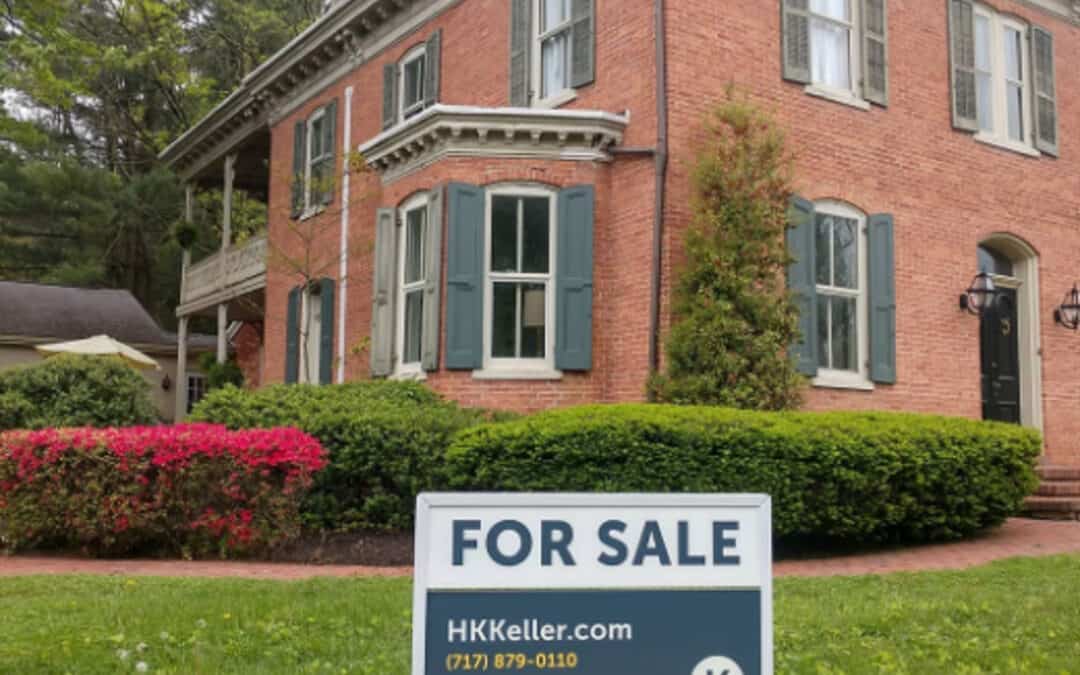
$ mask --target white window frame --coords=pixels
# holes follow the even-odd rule
[[[298,382],[304,384],[319,384],[320,380],[322,321],[321,290],[316,284],[301,293],[301,325],[306,327],[306,331],[301,331],[298,360]],[[319,301],[319,321],[313,323],[315,301]],[[314,366],[311,367],[313,353],[314,351]]]
[[[321,120],[326,125],[326,108],[322,107],[316,110],[308,119],[306,123],[305,155],[304,194],[304,205],[302,218],[307,218],[323,210],[323,204],[312,204],[313,190],[313,167],[317,164],[325,161],[329,158],[331,148],[322,148],[322,153],[317,156],[312,156],[313,142],[315,137],[314,130],[315,124]]]
[[[483,335],[483,370],[474,372],[474,377],[481,379],[559,379],[563,375],[555,369],[556,297],[558,204],[557,191],[536,185],[506,184],[491,188],[486,191],[485,218]],[[519,197],[540,197],[549,199],[549,269],[547,274],[491,272],[493,199],[498,196]],[[494,284],[499,282],[532,283],[545,283],[545,358],[497,358],[492,356],[493,304]],[[518,234],[519,251],[524,239]],[[519,206],[519,227],[521,220],[521,207]]]
[[[573,34],[573,4],[574,0],[570,0],[571,8],[569,14],[563,23],[546,31],[542,31],[543,20],[544,0],[532,0],[532,22],[533,30],[531,68],[531,98],[535,106],[540,107],[555,108],[576,98],[576,91],[572,86]],[[567,34],[567,59],[565,65],[567,82],[562,90],[544,95],[543,88],[543,45],[545,41],[562,33]]]
[[[857,0],[847,0],[850,20],[844,21],[808,10],[811,23],[815,20],[846,28],[849,35],[849,85],[845,88],[838,88],[825,83],[813,81],[805,86],[805,91],[809,94],[865,110],[870,110],[870,104],[863,99],[861,86],[862,76],[862,59],[861,10],[861,3]],[[808,26],[809,40],[813,42],[812,27]],[[811,78],[813,78],[813,64],[811,63]]]
[[[427,69],[429,65],[427,59],[427,44],[421,44],[412,49],[399,61],[397,86],[398,90],[398,122],[402,122],[420,113],[425,109]],[[405,103],[405,97],[406,67],[416,61],[422,61],[419,86],[420,90],[419,100],[407,107]]]
[[[1034,127],[1032,99],[1033,73],[1031,61],[1030,38],[1030,26],[1021,20],[1011,16],[999,13],[984,5],[978,4],[974,6],[976,15],[989,19],[991,42],[990,50],[992,70],[992,131],[985,131],[980,128],[975,135],[976,140],[1031,156],[1040,156],[1034,145]],[[1021,73],[1023,78],[1022,105],[1021,109],[1023,138],[1019,141],[1009,137],[1008,118],[1007,86],[1004,33],[1007,28],[1018,31],[1021,37],[1020,59],[1022,64]]]
[[[189,415],[195,406],[208,392],[208,376],[202,372],[187,371],[184,385],[186,388],[186,410]],[[197,399],[192,396],[193,390],[193,382],[201,382],[202,395]]]
[[[394,287],[396,332],[395,336],[394,377],[402,379],[425,379],[422,354],[418,362],[404,363],[405,347],[406,295],[417,290],[423,291],[426,284],[428,246],[427,228],[431,226],[428,220],[428,195],[420,194],[403,203],[398,212],[398,223],[396,236],[397,246],[397,258],[395,262]],[[407,217],[409,213],[418,210],[423,211],[425,227],[421,237],[421,280],[410,284],[405,284],[405,264],[407,252]],[[423,336],[421,327],[421,352],[423,347]]]
[[[820,291],[823,285],[815,284],[814,303],[818,302],[818,295],[855,297],[856,301],[856,355],[857,371],[838,370],[825,368],[818,365],[817,375],[813,381],[814,386],[820,387],[871,390],[875,387],[869,376],[869,319],[868,306],[869,296],[868,243],[867,217],[865,213],[845,203],[832,200],[823,200],[815,203],[815,213],[849,219],[857,221],[858,245],[857,257],[859,286],[857,290],[827,286],[824,293]],[[817,224],[815,216],[815,239]],[[818,356],[815,352],[814,357],[816,363]]]

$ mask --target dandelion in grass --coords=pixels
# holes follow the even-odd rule
[[[140,673],[145,673],[149,671],[149,665],[145,662],[141,661],[136,663],[135,670]]]
[[[162,631],[159,636],[162,641],[168,641],[170,637],[169,633],[165,631]]]
[[[196,621],[196,626],[201,629],[205,629],[206,628],[208,624],[207,623],[204,619],[200,619]]]
[[[116,652],[117,657],[122,661],[126,661],[130,656],[130,651],[125,649],[118,649]]]
[[[140,653],[145,652],[148,647],[147,643],[141,642],[136,646],[136,651]]]

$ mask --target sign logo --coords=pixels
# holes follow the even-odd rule
[[[714,656],[706,659],[697,665],[692,674],[693,675],[745,675],[740,667],[732,660],[726,657],[720,656]]]
[[[461,672],[509,672],[533,675],[556,669],[571,675],[772,675],[771,502],[765,495],[424,494],[418,497],[413,622],[413,675],[444,675]]]

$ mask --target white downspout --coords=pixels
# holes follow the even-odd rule
[[[338,353],[337,358],[337,383],[345,383],[346,336],[346,317],[348,282],[348,240],[349,218],[351,134],[352,99],[354,89],[351,85],[345,89],[345,100],[343,154],[343,164],[340,250],[340,257],[337,332]]]

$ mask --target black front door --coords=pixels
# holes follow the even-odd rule
[[[983,419],[1015,423],[1020,424],[1020,391],[1017,293],[1015,289],[998,288],[995,300],[982,316],[980,344],[981,350],[982,398]]]

